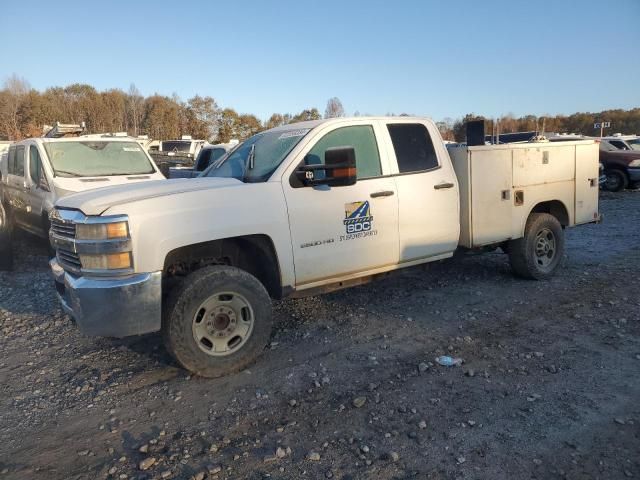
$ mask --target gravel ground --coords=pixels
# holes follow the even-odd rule
[[[640,478],[640,192],[601,195],[601,208],[606,222],[569,230],[564,268],[548,283],[513,279],[504,254],[463,255],[372,284],[323,296],[280,302],[275,307],[277,326],[268,349],[251,369],[215,381],[191,377],[165,353],[158,334],[121,340],[84,338],[58,306],[46,264],[45,245],[23,236],[15,247],[16,270],[0,276],[0,479],[204,478],[469,479],[595,479]],[[433,359],[444,353],[464,359],[462,367],[440,367]]]

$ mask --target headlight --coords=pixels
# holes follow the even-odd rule
[[[115,270],[128,269],[132,267],[131,256],[131,252],[123,252],[121,253],[99,254],[98,255],[88,254],[80,254],[79,256],[83,271],[84,270]]]
[[[120,239],[128,237],[128,225],[126,221],[119,221],[121,222],[107,223],[99,223],[77,224],[77,239],[82,240],[101,240]]]
[[[629,163],[629,167],[640,167],[640,159],[635,159],[637,160],[633,160]]]

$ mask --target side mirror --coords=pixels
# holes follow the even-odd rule
[[[299,167],[296,171],[296,175],[299,181],[306,186],[326,185],[331,186],[347,186],[355,184],[357,180],[357,175],[355,149],[349,146],[328,148],[325,152],[324,164],[307,164]]]

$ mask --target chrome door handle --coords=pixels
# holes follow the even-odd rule
[[[441,183],[434,185],[434,189],[438,190],[441,189],[447,189],[452,188],[454,187],[454,183],[444,182],[442,183]]]
[[[394,192],[389,190],[387,191],[380,191],[371,193],[370,196],[371,198],[386,197],[394,195]]]

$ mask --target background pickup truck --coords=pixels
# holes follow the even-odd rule
[[[47,239],[49,234],[49,213],[58,199],[73,193],[111,185],[129,184],[164,178],[148,155],[135,139],[123,137],[102,137],[93,136],[65,138],[33,138],[13,144],[0,158],[0,268],[11,268],[11,240],[13,231],[16,227]]]
[[[193,168],[195,160],[203,148],[209,144],[204,140],[194,140],[188,135],[183,135],[180,140],[169,140],[160,142],[159,150],[152,150],[149,152],[162,173],[168,178],[170,178],[170,168],[178,166]]]
[[[421,118],[380,118],[332,119],[287,125],[258,134],[244,142],[223,161],[208,168],[202,178],[117,187],[75,195],[59,201],[52,215],[51,237],[58,254],[51,264],[61,302],[87,334],[120,337],[162,330],[166,346],[182,366],[200,375],[214,377],[244,368],[257,357],[271,336],[271,298],[311,295],[360,284],[402,268],[451,257],[458,247],[505,250],[515,273],[528,279],[546,279],[556,271],[564,251],[564,227],[598,221],[598,145],[592,141],[468,147],[453,147],[449,155],[433,121]]]
[[[178,166],[169,168],[169,178],[194,178],[198,176],[211,165],[236,146],[238,145],[238,140],[223,144],[208,145],[202,148],[195,161],[194,166]]]

